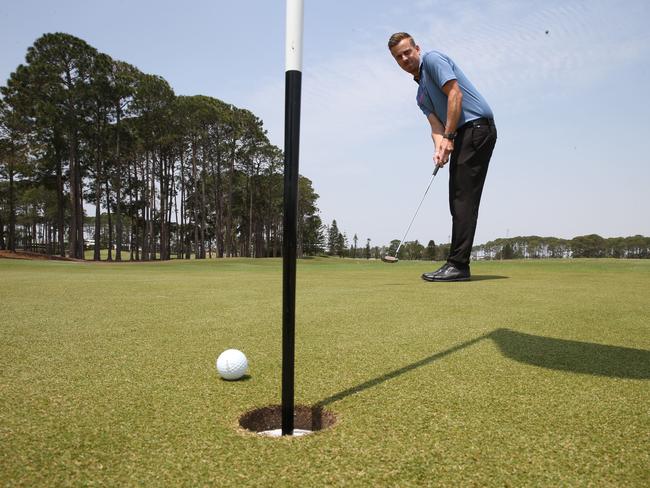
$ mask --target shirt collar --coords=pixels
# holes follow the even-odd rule
[[[413,79],[419,86],[420,81],[422,77],[421,74],[422,74],[423,56],[421,54],[420,58],[418,77],[414,76]]]

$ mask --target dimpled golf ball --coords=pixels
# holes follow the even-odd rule
[[[236,380],[245,375],[248,369],[248,361],[245,355],[241,351],[234,349],[228,349],[221,353],[217,359],[216,364],[217,371],[224,380]]]

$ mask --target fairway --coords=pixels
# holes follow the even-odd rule
[[[335,426],[302,438],[269,439],[241,430],[237,419],[247,411],[280,402],[282,264],[280,259],[238,259],[141,263],[91,263],[0,260],[0,485],[12,486],[649,486],[650,478],[650,260],[481,261],[472,266],[473,281],[464,283],[425,283],[419,277],[439,264],[403,261],[390,265],[375,261],[323,258],[298,261],[296,327],[296,403],[323,406],[338,417]],[[218,354],[229,347],[244,351],[250,363],[250,376],[238,382],[221,381],[214,367]]]

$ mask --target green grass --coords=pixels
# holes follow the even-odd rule
[[[280,402],[281,332],[281,260],[222,260],[111,264],[0,260],[0,485],[7,486],[648,486],[650,479],[650,261],[599,260],[482,262],[473,265],[474,282],[441,284],[422,282],[419,274],[434,269],[435,264],[403,262],[397,264],[333,259],[301,260],[298,269],[296,369],[296,402],[306,404],[322,403],[339,417],[336,426],[304,438],[270,439],[239,431],[237,418],[247,410]],[[213,366],[217,355],[229,346],[244,350],[251,364],[250,380],[238,382],[220,381]]]

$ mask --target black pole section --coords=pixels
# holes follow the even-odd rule
[[[296,280],[297,218],[298,194],[299,157],[300,106],[301,92],[301,71],[288,70],[285,76],[285,115],[284,192],[283,241],[283,328],[282,391],[282,435],[292,435],[294,428],[294,373],[295,351],[295,302]]]

